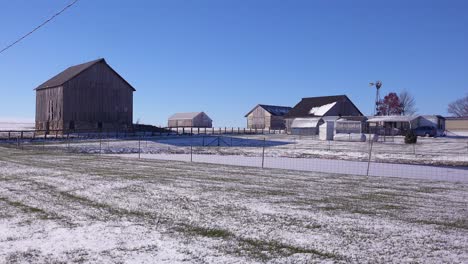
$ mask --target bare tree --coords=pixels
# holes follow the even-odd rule
[[[400,105],[402,113],[400,114],[405,115],[413,115],[417,112],[416,103],[414,96],[407,91],[408,90],[403,90],[399,95]]]
[[[468,116],[468,95],[466,95],[466,96],[457,100],[453,102],[448,105],[448,113],[458,117]]]

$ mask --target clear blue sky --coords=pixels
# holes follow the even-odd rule
[[[468,1],[332,1],[234,0],[100,1],[80,0],[75,6],[19,44],[0,55],[0,117],[34,117],[35,95],[33,88],[69,66],[102,57],[137,89],[134,95],[134,120],[140,119],[145,123],[164,125],[168,116],[174,112],[191,111],[206,111],[214,120],[215,126],[245,126],[244,114],[258,103],[294,106],[302,97],[341,94],[347,94],[365,114],[372,114],[374,92],[367,83],[377,79],[383,80],[383,93],[407,89],[416,97],[419,113],[446,115],[446,104],[468,93]],[[0,0],[0,49],[27,32],[67,4],[68,0]]]

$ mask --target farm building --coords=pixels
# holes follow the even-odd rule
[[[387,135],[398,135],[405,134],[406,131],[420,127],[424,126],[428,126],[433,127],[437,129],[439,134],[443,134],[445,130],[445,118],[441,116],[437,115],[416,115],[414,116],[378,116],[370,117],[367,121],[369,124],[369,129],[371,133],[376,133],[381,134],[385,133]]]
[[[202,112],[191,112],[187,113],[177,113],[168,118],[168,127],[174,128],[179,127],[202,127],[211,128],[212,126],[212,120],[206,113]]]
[[[250,111],[244,116],[247,118],[247,128],[256,129],[267,129],[278,130],[285,129],[285,121],[283,117],[287,113],[292,109],[291,107],[279,106],[267,105],[259,104]]]
[[[298,135],[317,135],[319,132],[319,126],[328,121],[334,121],[343,116],[363,116],[363,115],[350,99],[345,95],[338,95],[336,96],[328,96],[304,98],[285,115],[284,117],[286,121],[286,129],[288,133]]]
[[[468,131],[468,116],[464,116],[466,117],[446,117],[446,130],[451,131]]]
[[[74,66],[68,68],[52,78],[35,88],[36,94],[36,109],[35,128],[38,130],[64,130],[87,129],[97,130],[98,129],[115,129],[128,128],[132,126],[133,110],[133,96],[134,88],[102,59],[96,60]]]

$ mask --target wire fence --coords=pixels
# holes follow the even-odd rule
[[[468,181],[468,140],[464,139],[440,138],[436,139],[424,138],[419,139],[417,144],[404,144],[403,137],[395,137],[393,141],[368,142],[323,141],[313,137],[299,137],[281,134],[257,135],[200,135],[182,136],[178,134],[164,134],[156,136],[152,133],[140,132],[124,138],[117,134],[96,133],[86,137],[73,136],[48,138],[43,137],[4,140],[0,145],[26,150],[51,153],[75,153],[87,155],[112,155],[131,158],[166,160],[279,169],[298,170],[329,173],[389,177],[404,177],[437,180]]]

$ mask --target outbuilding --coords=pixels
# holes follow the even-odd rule
[[[202,112],[188,112],[184,113],[177,113],[168,118],[168,127],[170,128],[187,127],[198,127],[211,128],[212,126],[212,120],[206,113]]]
[[[113,69],[110,67],[104,59],[99,59],[70,67],[35,88],[36,94],[36,109],[35,126],[36,130],[81,130],[124,129],[132,127],[133,109],[133,93],[136,89],[131,85]]]
[[[334,121],[343,116],[364,116],[361,112],[346,95],[338,95],[334,96],[328,96],[304,98],[289,111],[284,117],[286,121],[286,129],[289,134],[300,135],[317,135],[319,132],[319,126],[327,122]]]
[[[284,115],[288,113],[292,108],[290,107],[259,104],[250,111],[244,116],[247,118],[247,128],[254,129],[265,129],[280,130],[285,129],[285,124]]]

